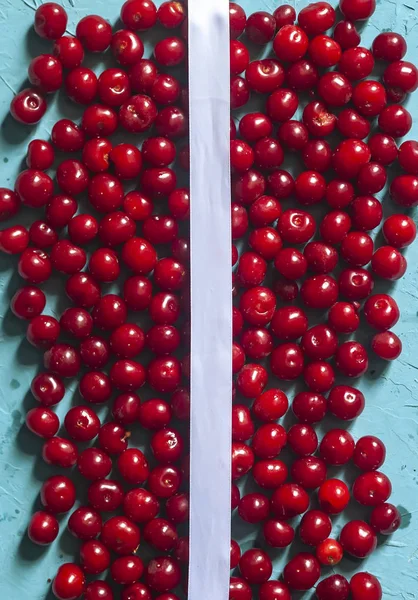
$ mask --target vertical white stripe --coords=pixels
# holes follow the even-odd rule
[[[229,151],[230,87],[229,58],[229,0],[188,0],[189,40],[190,189],[191,193],[191,388],[190,525],[189,600],[227,600],[229,596],[231,504],[231,433],[232,355],[231,211]]]

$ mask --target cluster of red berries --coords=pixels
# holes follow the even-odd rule
[[[356,340],[340,341],[338,336],[356,333],[362,316],[378,333],[372,338],[372,351],[387,361],[400,356],[401,340],[391,330],[401,316],[395,300],[385,293],[372,294],[375,277],[395,281],[407,271],[402,249],[414,242],[417,227],[408,215],[394,214],[385,219],[382,229],[387,245],[377,248],[371,234],[383,221],[382,205],[375,196],[387,184],[387,167],[397,160],[405,173],[392,179],[391,194],[396,204],[407,209],[418,204],[418,142],[395,142],[411,129],[411,116],[400,102],[418,87],[418,69],[403,59],[408,48],[402,35],[380,33],[370,50],[361,47],[355,23],[372,15],[376,0],[340,0],[344,20],[335,25],[336,11],[326,2],[314,2],[297,15],[290,5],[282,5],[272,14],[258,11],[248,17],[240,6],[231,2],[231,108],[243,108],[252,94],[267,95],[265,111],[243,115],[238,129],[231,118],[232,236],[235,243],[248,242],[249,250],[232,247],[234,273],[233,348],[234,396],[253,401],[233,405],[232,480],[250,474],[262,492],[243,495],[233,483],[232,506],[247,523],[262,524],[266,547],[283,548],[292,544],[296,531],[288,521],[303,514],[298,536],[315,551],[298,554],[285,567],[282,581],[271,580],[272,562],[265,550],[254,548],[242,554],[235,540],[231,546],[231,570],[239,566],[241,577],[231,577],[230,600],[251,600],[256,583],[260,600],[290,600],[292,590],[315,589],[320,600],[381,600],[381,586],[373,574],[357,573],[349,581],[337,574],[320,581],[321,565],[336,565],[345,553],[363,559],[376,548],[378,534],[389,535],[401,525],[399,511],[387,501],[392,491],[389,479],[378,470],[385,460],[385,446],[372,435],[356,441],[343,429],[332,429],[319,441],[313,425],[329,414],[347,423],[363,412],[365,396],[353,386],[335,384],[334,365],[346,377],[360,377],[368,368],[368,350]],[[30,391],[40,405],[27,413],[27,426],[45,441],[42,454],[47,464],[69,469],[75,466],[88,482],[87,504],[73,511],[67,527],[82,543],[78,565],[67,563],[60,568],[52,586],[58,600],[113,600],[113,592],[105,581],[86,582],[85,575],[99,575],[109,568],[113,581],[124,586],[121,600],[179,600],[173,589],[186,580],[188,501],[187,488],[188,464],[183,438],[171,422],[189,420],[189,355],[181,352],[189,337],[188,239],[189,189],[178,187],[173,162],[188,170],[187,87],[161,70],[185,63],[187,22],[183,3],[168,0],[157,9],[152,0],[127,0],[120,11],[125,29],[115,32],[101,16],[85,16],[76,27],[76,37],[65,36],[68,15],[58,4],[45,3],[36,10],[35,31],[54,42],[53,54],[34,58],[29,68],[30,88],[15,96],[10,109],[15,119],[28,124],[39,122],[46,110],[46,95],[64,86],[70,99],[84,107],[80,125],[64,118],[53,125],[51,141],[35,140],[28,145],[27,168],[17,178],[14,191],[0,188],[0,220],[15,216],[23,205],[45,213],[28,228],[17,225],[0,232],[0,249],[19,256],[18,272],[29,284],[15,293],[11,305],[14,315],[28,320],[27,339],[44,352],[45,371],[34,378]],[[35,543],[50,544],[60,532],[56,515],[72,510],[77,492],[70,477],[55,474],[42,485],[41,500],[45,510],[33,515],[28,534]],[[350,521],[333,540],[331,516],[343,512],[351,498],[347,485],[339,479],[327,479],[327,466],[342,466],[352,460],[361,471],[351,491],[356,502],[373,510],[366,521]],[[47,299],[39,286],[55,272],[66,275],[65,292],[73,305],[59,319],[43,314]],[[289,400],[281,389],[270,388],[266,358],[276,379],[290,381],[303,377],[308,390],[296,393],[291,407],[298,422],[287,431],[277,422],[288,412]],[[59,434],[60,422],[52,408],[65,397],[65,379],[80,375],[79,392],[86,404],[70,408],[64,420],[65,437]],[[143,58],[144,45],[137,33],[157,25],[181,32],[156,42],[153,60]],[[107,69],[99,76],[82,65],[85,51],[102,53],[109,48],[120,67]],[[152,432],[150,457],[128,445],[130,427],[137,423]],[[275,58],[250,61],[249,50],[239,38],[243,32],[254,45],[273,43]],[[113,144],[110,138],[119,126],[129,134],[157,134],[137,144]],[[305,169],[295,177],[280,167],[288,154],[301,158]],[[319,241],[312,241],[318,227],[309,207],[321,203],[330,209],[319,224]],[[142,537],[157,554],[146,566],[136,553]],[[80,154],[56,165],[57,194],[48,171],[60,152]],[[112,400],[111,421],[102,424],[93,407]],[[147,313],[152,324],[147,331],[128,319],[129,313]],[[387,62],[382,84],[370,78],[376,60]],[[297,457],[290,467],[277,458],[286,443]],[[328,311],[327,322],[309,326],[310,310]],[[121,285],[120,294],[103,292],[104,285],[120,283],[124,268],[131,272]],[[160,397],[142,401],[136,391],[146,384]],[[293,119],[305,92],[312,94],[300,120]],[[309,491],[317,491],[319,508],[309,510]],[[301,208],[282,208],[282,202],[294,196]],[[154,355],[147,367],[138,358],[146,349]],[[370,136],[372,119],[378,117],[379,132]],[[324,139],[333,134],[341,136],[336,146]],[[340,257],[345,263],[337,278],[333,276]],[[102,522],[101,511],[120,513]],[[75,443],[98,442],[81,451]],[[126,191],[128,183],[139,183],[139,190]],[[89,213],[80,212],[86,193]],[[107,478],[115,466],[120,478]]]

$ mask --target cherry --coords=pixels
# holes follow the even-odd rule
[[[275,489],[284,483],[287,478],[288,472],[286,465],[281,460],[262,460],[255,463],[253,467],[252,474],[254,479],[259,486],[264,489]]]
[[[66,91],[71,100],[79,104],[86,105],[91,103],[96,97],[98,89],[98,79],[94,72],[90,69],[80,66],[70,71],[65,80]]]
[[[81,43],[77,38],[66,36],[62,36],[55,40],[53,48],[53,54],[60,62],[65,69],[74,69],[80,66],[84,58],[84,51]]]
[[[323,580],[317,585],[316,590],[316,594],[319,600],[335,600],[336,597],[340,600],[348,600],[349,595],[350,591],[348,582],[345,577],[337,574],[336,575],[332,575]]]
[[[56,517],[47,512],[41,511],[37,511],[32,517],[28,527],[28,536],[31,541],[39,545],[49,545],[55,540],[59,532],[59,524]]]
[[[65,388],[63,382],[57,375],[50,373],[40,373],[32,380],[31,387],[31,391],[35,399],[43,406],[48,407],[58,404],[63,399],[65,392]]]
[[[157,62],[161,65],[168,67],[176,66],[180,64],[184,61],[186,54],[186,47],[184,42],[181,38],[175,37],[171,37],[158,41],[154,48],[154,55]]]
[[[306,167],[311,170],[315,170],[322,173],[330,168],[332,157],[332,151],[330,146],[326,141],[320,140],[310,140],[303,149],[302,156],[303,160]]]
[[[296,151],[301,151],[307,145],[309,138],[309,133],[307,127],[302,123],[296,120],[288,120],[279,127],[278,135],[279,141],[291,150]]]
[[[123,489],[120,483],[118,482],[106,479],[97,479],[90,486],[88,490],[88,502],[97,510],[101,512],[104,511],[114,511],[121,505],[124,496]]]
[[[364,139],[369,135],[371,127],[367,119],[352,109],[345,109],[338,115],[337,126],[340,133],[347,138]]]
[[[41,120],[45,113],[47,108],[47,104],[45,99],[41,92],[33,88],[27,88],[15,95],[10,104],[10,111],[13,117],[20,123],[32,125],[37,123]]]
[[[334,429],[327,432],[321,442],[319,449],[320,455],[327,464],[332,465],[341,465],[345,464],[353,457],[355,446],[354,440],[349,432],[341,429]]]
[[[278,389],[270,389],[256,398],[252,407],[252,412],[257,419],[266,422],[272,422],[278,420],[286,413],[288,406],[288,399],[284,392]]]
[[[352,101],[358,111],[362,116],[370,118],[377,116],[382,111],[386,104],[386,92],[383,85],[375,81],[370,80],[366,80],[357,84],[353,91]]]
[[[3,230],[0,233],[0,250],[8,254],[21,254],[27,247],[29,243],[30,239],[27,229],[21,226],[17,225]]]
[[[255,455],[259,458],[264,459],[271,459],[278,455],[286,443],[287,437],[285,429],[280,425],[273,423],[269,423],[260,426],[253,437],[251,445]]]
[[[400,527],[402,518],[397,508],[392,504],[386,502],[375,507],[372,512],[370,518],[370,524],[376,534],[390,535],[396,531]]]
[[[268,97],[266,108],[266,112],[273,121],[282,122],[290,120],[296,112],[298,105],[298,98],[295,92],[288,89],[277,89]],[[240,128],[241,134],[241,124],[247,121],[251,115],[247,115],[241,119]],[[258,120],[261,121],[261,114]],[[255,113],[256,116],[259,113]]]
[[[307,51],[309,43],[306,33],[299,26],[288,24],[280,28],[273,42],[273,50],[280,61],[291,62],[295,62],[303,57]]]
[[[294,24],[296,17],[296,12],[294,8],[287,4],[285,4],[280,6],[274,11],[273,15],[276,20],[277,30],[285,25]]]
[[[239,5],[233,2],[229,2],[229,7],[230,34],[231,39],[235,39],[239,37],[244,31],[246,23],[246,14],[243,8]]]
[[[406,207],[412,207],[418,205],[418,178],[413,175],[402,175],[394,178],[390,189],[391,195],[395,202],[400,205]]]
[[[289,429],[287,441],[293,452],[300,456],[308,456],[312,454],[316,451],[318,444],[318,439],[314,429],[310,425],[300,424],[295,424]]]
[[[283,575],[285,583],[292,589],[297,590],[308,590],[312,588],[318,580],[320,576],[320,565],[315,556],[309,553],[300,553],[288,562],[284,569]]]
[[[418,70],[412,63],[405,61],[396,61],[389,64],[384,73],[383,78],[385,85],[389,88],[395,88],[407,93],[412,93],[418,88]]]
[[[398,149],[395,140],[390,136],[380,133],[376,133],[370,137],[368,144],[371,154],[372,160],[377,162],[384,166],[389,165],[395,161],[398,156]]]
[[[252,13],[247,19],[245,33],[251,42],[261,45],[265,45],[272,40],[276,31],[276,20],[270,13],[263,11]]]
[[[249,439],[254,433],[254,425],[251,419],[251,415],[249,409],[242,405],[234,405],[232,409],[232,437],[233,441],[245,441]]]
[[[59,567],[52,585],[52,590],[55,596],[59,600],[75,600],[83,593],[85,586],[85,577],[81,568],[75,564],[71,563],[65,563]],[[47,4],[42,6],[49,6]]]
[[[111,588],[106,582],[99,580],[90,583],[85,587],[84,596],[86,600],[113,600],[113,593]]]
[[[351,204],[355,196],[354,192],[354,188],[352,184],[348,182],[337,179],[335,179],[327,185],[327,189],[325,194],[325,198],[329,206],[334,209],[342,209]]]
[[[416,225],[409,216],[397,214],[389,216],[383,224],[383,234],[387,243],[396,248],[404,248],[412,244],[416,237]]]
[[[50,464],[64,468],[69,468],[76,464],[78,453],[77,448],[74,443],[66,439],[59,437],[54,437],[47,440],[44,444],[42,451],[42,457],[47,464]]]
[[[350,589],[352,600],[369,600],[381,600],[382,596],[382,588],[377,578],[371,574],[366,572],[362,572],[354,575],[350,581]]]
[[[353,94],[353,88],[348,78],[343,74],[335,72],[327,72],[320,78],[318,86],[318,92],[323,101],[330,106],[340,107],[343,106],[349,102]]]
[[[273,374],[280,379],[287,380],[293,380],[300,376],[303,371],[304,362],[303,353],[297,344],[291,343],[281,344],[274,349],[271,355],[271,361],[270,363]]]
[[[352,202],[352,221],[356,229],[363,231],[370,231],[380,225],[383,217],[383,210],[380,202],[372,196],[366,196],[359,196]]]
[[[316,556],[319,561],[322,565],[331,566],[335,565],[341,562],[343,555],[343,549],[340,543],[332,538],[325,540],[318,545],[316,549]]]
[[[183,6],[180,2],[170,1],[165,1],[158,9],[157,14],[158,20],[162,26],[169,29],[173,29],[179,27],[185,19],[186,15],[185,10]]]
[[[90,441],[96,437],[100,428],[100,420],[94,412],[93,410],[86,406],[77,406],[70,409],[65,418],[64,425],[70,437],[77,441]]]
[[[55,318],[47,316],[40,315],[33,318],[28,326],[27,333],[26,335],[28,340],[33,346],[41,348],[45,350],[50,348],[54,345],[58,338],[60,333],[60,326],[58,322]]]
[[[350,493],[346,484],[342,481],[338,479],[329,479],[323,482],[319,489],[318,495],[318,499],[321,510],[328,514],[339,514],[346,508],[350,500]]]
[[[74,504],[76,497],[76,491],[73,482],[67,477],[61,475],[57,475],[51,477],[44,482],[41,488],[40,496],[42,504],[49,512],[56,513],[64,513],[70,511]]]
[[[392,489],[391,483],[387,476],[377,471],[369,471],[358,476],[354,483],[353,490],[353,497],[361,504],[367,506],[377,506],[387,501],[391,493]]]
[[[50,2],[40,6],[35,13],[35,17],[34,28],[36,32],[40,37],[51,40],[56,40],[63,35],[67,27],[68,17],[64,8],[57,4],[52,2]]]
[[[295,534],[293,527],[284,521],[272,520],[267,520],[263,526],[263,535],[268,545],[274,548],[284,548],[288,546],[293,542]]]
[[[87,540],[96,538],[100,533],[102,525],[102,521],[99,513],[87,507],[80,507],[72,513],[68,522],[68,527],[71,533],[76,537],[82,540]]]
[[[341,255],[343,259],[351,265],[357,267],[363,266],[369,263],[373,255],[374,244],[372,238],[367,234],[361,232],[351,231],[344,238],[341,243]]]
[[[297,307],[282,307],[275,311],[271,320],[271,330],[279,339],[286,340],[295,340],[301,337],[306,331],[308,327],[308,319],[304,311]]]
[[[378,163],[373,163],[371,162],[362,166],[358,175],[357,184],[358,189],[361,194],[372,194],[377,193],[383,189],[386,184],[387,178],[386,171],[382,165]]]
[[[277,225],[277,229],[284,241],[290,244],[302,244],[308,242],[313,236],[315,232],[315,222],[310,214],[304,211],[295,209],[288,209],[281,214]]]
[[[338,283],[341,294],[349,299],[354,301],[363,299],[370,295],[374,285],[374,282],[369,272],[363,269],[347,269],[342,271],[339,278]]]
[[[112,463],[110,457],[102,450],[95,448],[86,448],[79,456],[77,460],[77,466],[80,473],[87,479],[91,480],[102,479],[109,475],[112,467]]]
[[[73,346],[66,344],[55,344],[44,354],[44,364],[47,369],[60,376],[65,377],[73,377],[77,375],[80,369],[81,361],[79,353]]]
[[[365,20],[369,18],[374,12],[376,8],[376,0],[340,0],[339,7],[345,18],[352,21]]]
[[[301,347],[304,353],[308,358],[316,360],[324,360],[334,355],[338,344],[338,339],[334,331],[326,325],[316,325],[306,331],[302,337],[301,343]]]
[[[28,429],[40,437],[45,439],[54,437],[58,431],[60,423],[56,414],[48,408],[40,407],[35,407],[28,412],[26,418],[26,424]]]
[[[20,205],[20,200],[17,194],[11,190],[4,188],[0,187],[0,221],[4,221],[15,215],[19,211]]]
[[[117,554],[124,556],[135,552],[140,542],[140,532],[138,527],[133,522],[126,518],[122,517],[112,517],[103,524],[100,538],[102,542],[108,549],[113,551]]]
[[[334,278],[328,275],[317,275],[305,280],[301,288],[301,293],[302,299],[306,306],[316,309],[326,309],[331,307],[336,302],[338,295],[338,285]]]
[[[267,553],[260,549],[254,548],[246,551],[241,557],[239,563],[240,572],[246,581],[251,584],[260,584],[266,582],[270,577],[272,573],[272,563]]]
[[[325,462],[318,458],[309,456],[310,457],[303,457],[296,460],[293,464],[291,470],[291,474],[292,478],[295,482],[306,490],[318,488],[325,480],[326,476],[326,467]]]
[[[86,108],[82,116],[81,126],[85,133],[91,137],[106,137],[115,131],[117,127],[117,114],[110,108],[99,104],[95,104]]]
[[[340,534],[340,542],[343,547],[345,552],[357,558],[364,558],[371,554],[375,549],[377,545],[377,538],[373,530],[365,521],[355,520],[347,523],[343,528]]]
[[[372,270],[377,275],[385,279],[394,280],[400,279],[405,274],[407,266],[406,260],[398,250],[390,246],[381,246],[374,254],[371,261]]]
[[[330,517],[319,510],[310,510],[303,515],[300,524],[299,532],[302,542],[308,545],[316,546],[328,538],[331,532],[332,524]]]
[[[277,518],[287,520],[301,514],[305,513],[309,505],[309,497],[306,491],[300,486],[294,483],[285,483],[274,491],[271,500],[271,507],[274,514]]]
[[[333,37],[340,45],[343,49],[347,49],[355,47],[359,45],[361,40],[360,34],[357,32],[355,24],[349,20],[344,21],[340,21],[336,26],[334,30]]]
[[[399,151],[398,159],[401,166],[403,170],[410,174],[417,175],[418,173],[418,143],[414,141],[406,141],[400,146]]]
[[[57,182],[60,188],[65,194],[74,195],[80,194],[86,190],[89,184],[89,178],[87,168],[79,161],[70,159],[62,162],[58,167],[56,175]],[[73,215],[67,219],[69,220]]]
[[[340,345],[336,353],[336,365],[343,374],[350,377],[359,377],[366,372],[369,364],[367,351],[363,345],[358,342],[352,341],[347,341]]]
[[[276,253],[274,264],[276,269],[284,278],[291,280],[299,279],[304,276],[307,270],[307,262],[303,254],[299,250],[292,248],[283,248]]]
[[[34,87],[39,88],[42,92],[47,93],[55,92],[61,87],[63,80],[63,69],[60,61],[52,55],[44,54],[33,59],[30,64],[28,70],[28,74],[29,80]]]
[[[49,247],[55,244],[58,240],[58,236],[56,232],[45,222],[41,221],[34,221],[31,226],[29,232],[30,242],[36,247],[40,249],[44,249]]]
[[[252,590],[248,583],[243,579],[236,577],[231,577],[230,581],[229,590],[229,600],[251,600],[252,596]]]
[[[342,53],[340,45],[333,39],[325,35],[318,35],[312,39],[309,45],[309,54],[314,64],[319,67],[323,67],[327,68],[335,65],[340,61]],[[346,74],[340,64],[339,67],[342,73]]]
[[[264,494],[255,493],[245,495],[241,498],[238,507],[238,513],[243,520],[249,523],[257,523],[265,520],[268,516],[270,511],[269,500]]]
[[[349,80],[354,81],[364,79],[372,73],[374,66],[374,59],[372,53],[364,47],[356,47],[345,50],[345,51],[342,55],[338,68]]]
[[[90,540],[83,543],[80,550],[80,562],[85,573],[97,575],[108,569],[111,561],[110,553],[106,547],[100,542],[96,540]]]
[[[303,373],[305,382],[310,390],[321,394],[329,390],[332,386],[334,384],[335,378],[334,370],[330,364],[324,361],[314,361],[306,366]]]
[[[402,351],[402,343],[398,336],[390,331],[386,331],[375,335],[372,340],[372,349],[376,354],[376,355],[385,360],[394,360],[399,357]]]
[[[234,480],[239,478],[243,476],[250,471],[254,463],[254,454],[252,449],[246,445],[242,443],[236,442],[232,442],[232,479]]]
[[[142,560],[136,556],[132,556],[128,557],[119,557],[111,564],[111,576],[116,583],[125,585],[129,584],[133,584],[141,577],[144,570]]]

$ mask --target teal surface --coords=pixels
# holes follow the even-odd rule
[[[52,547],[44,549],[33,546],[26,537],[25,532],[31,513],[39,505],[38,496],[40,484],[53,472],[44,465],[40,455],[41,444],[24,426],[25,413],[35,404],[28,392],[31,380],[40,367],[40,354],[25,341],[25,324],[17,320],[8,309],[11,297],[21,283],[15,272],[16,262],[13,258],[0,256],[0,590],[7,600],[37,600],[50,596],[48,580],[53,577],[59,564],[73,558],[74,543],[64,526],[63,517],[60,536]],[[392,502],[399,507],[404,517],[402,528],[390,538],[381,540],[378,549],[370,559],[363,562],[345,559],[339,571],[347,574],[365,568],[378,575],[382,583],[385,598],[407,600],[418,598],[418,273],[418,242],[406,251],[409,267],[406,276],[394,285],[379,288],[390,290],[401,307],[402,317],[395,330],[402,340],[404,351],[400,360],[384,369],[378,362],[371,364],[368,374],[357,383],[366,396],[367,405],[362,417],[349,428],[356,438],[371,433],[382,438],[389,451],[383,471],[392,479],[394,488]],[[60,117],[80,119],[81,109],[67,101],[62,93],[57,95],[50,102],[47,115],[36,128],[27,128],[15,124],[7,113],[14,92],[23,86],[29,61],[35,56],[49,51],[50,45],[36,37],[31,27],[35,5],[31,0],[0,0],[0,186],[11,187],[24,159],[27,143],[35,137],[48,139],[53,123]],[[418,6],[415,0],[378,0],[378,9],[362,32],[362,45],[369,47],[374,36],[384,29],[398,31],[407,37],[409,48],[407,58],[416,62],[418,54]],[[116,25],[121,0],[65,0],[64,5],[70,15],[68,30],[74,33],[76,21],[90,12],[100,13]],[[48,292],[48,309],[52,315],[59,314],[66,305],[62,285],[55,280],[44,287]],[[247,13],[262,9],[273,11],[279,3],[270,0],[242,0]],[[76,382],[72,382],[57,412],[62,418],[76,395]],[[409,137],[418,140],[418,105],[417,95],[407,103],[414,117],[414,128]],[[234,526],[234,535],[247,547],[253,544],[252,528],[240,526],[238,535]],[[279,574],[288,553],[276,553],[275,574]],[[386,213],[390,214],[393,208],[386,193],[381,195]],[[338,533],[347,515],[334,520],[334,535]],[[353,503],[347,513],[352,517],[362,513]],[[355,473],[337,472],[351,482]],[[94,64],[98,72],[103,67],[89,58],[87,64]],[[301,1],[294,3],[299,10],[309,2]],[[370,331],[363,330],[363,340],[370,336]],[[147,45],[147,55],[151,54],[151,47]]]

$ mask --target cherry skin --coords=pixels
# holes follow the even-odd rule
[[[319,600],[334,600],[336,597],[340,600],[348,600],[350,592],[349,584],[346,578],[340,575],[331,575],[325,579],[320,582],[317,586],[316,590],[316,594]]]
[[[235,39],[239,37],[244,31],[246,23],[246,15],[244,9],[239,5],[233,2],[229,2],[229,7],[230,34],[231,39]]]
[[[334,25],[335,21],[335,11],[329,3],[325,2],[316,2],[302,9],[299,14],[298,20],[299,24],[309,36],[317,35],[326,31]]]
[[[105,478],[111,472],[112,464],[110,457],[102,450],[95,448],[86,448],[79,456],[77,460],[77,465],[78,469],[83,476],[84,477],[89,480],[93,480]]]
[[[386,502],[375,507],[372,512],[370,518],[370,524],[375,532],[377,534],[390,535],[396,531],[400,527],[402,519],[398,509],[392,504]]]
[[[34,28],[36,32],[40,37],[51,40],[56,40],[63,35],[67,27],[68,17],[64,8],[57,4],[52,2],[39,6],[35,13],[35,19]]]
[[[264,494],[256,493],[248,494],[242,497],[239,503],[238,512],[241,518],[246,522],[255,524],[265,520],[268,517],[270,509],[268,498]]]
[[[330,517],[319,510],[310,510],[304,514],[301,520],[299,532],[301,539],[305,544],[315,546],[327,539],[331,532],[332,524]]]
[[[82,544],[80,551],[80,560],[83,570],[87,574],[98,575],[109,568],[111,560],[110,553],[106,547],[100,542],[96,540],[88,540]]]
[[[398,89],[406,93],[411,93],[417,89],[418,85],[418,72],[416,67],[412,63],[405,61],[397,61],[391,63],[386,69],[383,76],[383,81],[387,87]]]
[[[255,463],[252,470],[253,478],[260,487],[264,489],[275,489],[284,483],[288,474],[287,466],[280,460],[262,460]]]
[[[377,82],[370,80],[364,80],[356,85],[353,91],[352,101],[358,112],[364,117],[371,118],[378,116],[385,106],[387,98],[385,89],[383,85]]]
[[[252,590],[248,583],[243,579],[236,577],[231,577],[230,581],[229,590],[229,600],[251,600],[252,596]]]
[[[43,95],[37,90],[33,88],[27,88],[15,95],[10,105],[10,111],[15,120],[21,123],[32,125],[37,123],[41,120],[45,113],[47,108],[47,104]]]
[[[328,479],[327,481],[323,482],[319,489],[318,498],[321,510],[328,514],[340,514],[346,507],[350,500],[350,493],[346,484],[342,481],[338,479]]]
[[[366,522],[358,520],[347,522],[341,531],[339,540],[346,552],[357,558],[364,558],[371,554],[375,549],[377,545],[377,538],[373,530]]]
[[[44,444],[42,451],[42,457],[46,463],[64,468],[72,467],[77,461],[78,451],[74,443],[66,439],[59,437],[54,437],[47,440]]]
[[[59,532],[59,524],[55,516],[47,512],[41,511],[37,511],[31,518],[28,528],[28,536],[31,541],[39,545],[49,545],[55,540]]]
[[[352,48],[357,46],[360,44],[361,38],[357,31],[354,23],[348,20],[344,21],[340,21],[335,27],[333,37],[340,45],[344,49]]]
[[[372,340],[372,349],[376,355],[385,360],[394,360],[398,358],[402,352],[402,343],[400,339],[397,335],[390,331],[386,331],[375,335]]]
[[[177,562],[173,559],[168,557],[162,557],[158,558],[153,558],[148,564],[146,575],[146,580],[149,586],[156,592],[160,593],[169,591],[175,588],[179,584],[181,577],[180,569]]]
[[[306,33],[298,26],[288,24],[290,25],[284,25],[278,32],[273,42],[273,50],[280,61],[291,62],[295,62],[303,57],[307,51],[309,42]]]
[[[68,512],[74,505],[76,497],[75,487],[73,483],[68,477],[57,475],[49,478],[43,483],[40,494],[42,505],[50,512],[56,514]]]
[[[26,418],[26,424],[28,429],[40,437],[45,439],[54,437],[58,431],[60,423],[56,414],[48,408],[40,407],[35,407],[28,412]]]
[[[393,281],[401,278],[406,273],[407,263],[405,258],[397,249],[390,246],[381,246],[374,254],[371,261],[372,270],[377,275],[385,279]]]
[[[283,521],[269,520],[264,523],[263,530],[263,534],[266,541],[272,548],[284,548],[288,546],[293,542],[295,535],[294,529],[287,523]]]
[[[316,451],[318,444],[318,439],[314,429],[310,425],[300,424],[294,424],[288,432],[288,436],[287,441],[293,452],[299,456],[308,456],[312,454]]]
[[[86,600],[113,600],[113,593],[111,587],[104,581],[99,580],[89,583],[85,588],[84,595]]]
[[[376,0],[340,0],[339,7],[345,18],[352,21],[365,20],[369,18],[374,12],[376,8]]]
[[[350,581],[350,589],[352,600],[368,600],[381,600],[382,596],[382,588],[377,578],[371,574],[363,571],[362,573],[358,573],[353,576]]]
[[[287,520],[305,512],[308,508],[309,504],[309,497],[306,491],[299,485],[292,483],[285,483],[275,490],[271,499],[271,507],[274,514],[277,518]]]
[[[365,506],[377,506],[387,501],[391,493],[392,489],[391,482],[387,476],[377,471],[369,471],[358,476],[354,483],[353,490],[353,496],[359,503]]]
[[[341,429],[334,429],[327,432],[323,438],[320,445],[319,452],[321,457],[329,465],[341,465],[345,464],[353,457],[355,446],[354,440],[349,432]]]
[[[81,568],[72,563],[66,563],[61,565],[58,570],[52,585],[52,589],[54,594],[58,600],[75,600],[82,594],[85,587],[85,577]]]
[[[247,19],[245,31],[248,38],[254,43],[261,45],[265,45],[272,40],[276,31],[276,22],[274,17],[266,11],[259,11],[250,15]]]
[[[417,205],[418,201],[418,178],[414,175],[402,175],[394,178],[390,189],[391,195],[395,202],[400,205],[406,207],[412,207]]]
[[[84,540],[95,539],[100,533],[102,525],[102,521],[99,513],[87,507],[80,507],[75,511],[73,512],[68,522],[68,528],[73,535],[79,539]]]
[[[312,588],[318,580],[320,575],[320,564],[314,555],[307,553],[301,553],[297,555],[285,566],[283,574],[285,583],[292,589],[297,590],[308,590]]]
[[[270,577],[272,573],[272,564],[268,554],[259,549],[254,548],[246,551],[241,557],[239,563],[240,572],[246,581],[251,584],[260,584],[266,582]]]
[[[35,399],[42,405],[48,407],[58,404],[63,398],[65,394],[65,388],[61,378],[52,373],[40,373],[32,380],[31,387],[31,391]]]

